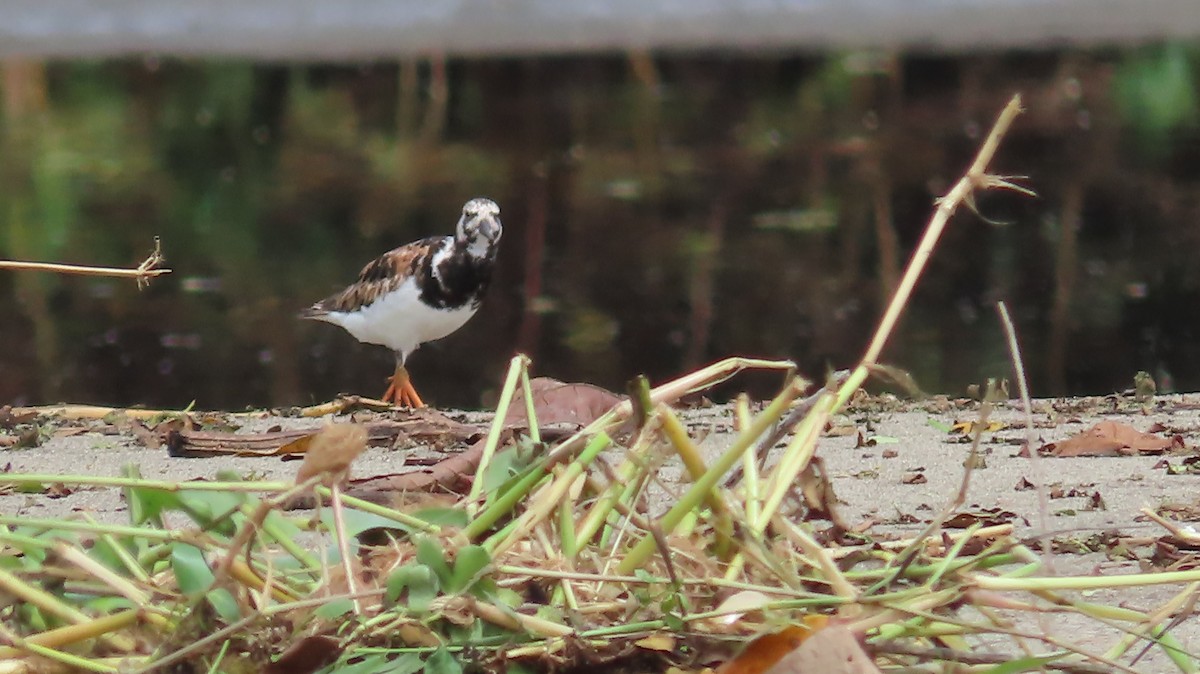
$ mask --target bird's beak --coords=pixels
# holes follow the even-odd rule
[[[477,229],[480,235],[490,242],[496,241],[500,236],[502,228],[499,218],[493,214],[484,214],[478,216]]]

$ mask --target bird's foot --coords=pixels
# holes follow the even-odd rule
[[[383,401],[400,407],[406,407],[416,409],[426,406],[413,386],[407,372],[399,370],[389,380],[389,385],[382,398]]]

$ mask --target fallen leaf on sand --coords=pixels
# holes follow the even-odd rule
[[[957,529],[965,529],[976,524],[984,526],[994,526],[1011,523],[1020,519],[1028,526],[1028,521],[1024,520],[1021,516],[1014,512],[997,507],[960,511],[947,518],[943,524],[944,528]]]
[[[748,644],[737,656],[723,664],[716,670],[716,674],[762,674],[773,667],[789,654],[799,647],[818,630],[827,625],[828,617],[821,615],[806,616],[805,625],[789,625],[776,632],[760,635]]]
[[[1159,454],[1172,450],[1184,448],[1184,442],[1179,435],[1168,438],[1141,432],[1128,425],[1112,421],[1103,421],[1086,430],[1060,442],[1047,444],[1038,450],[1042,453],[1058,457],[1093,456],[1127,456],[1153,454]]]
[[[568,423],[582,426],[590,423],[606,413],[625,398],[600,387],[584,383],[566,383],[552,378],[538,377],[529,381],[536,420],[539,425],[548,425]],[[505,419],[505,425],[527,424],[526,406],[522,389],[517,390]]]
[[[831,625],[819,630],[773,666],[766,670],[766,674],[881,674],[871,657],[865,652],[852,632],[843,625]]]

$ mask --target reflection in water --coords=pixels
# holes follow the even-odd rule
[[[539,373],[616,387],[640,371],[658,379],[729,354],[794,358],[810,376],[856,361],[937,196],[957,178],[1010,93],[1022,91],[1028,108],[998,155],[997,171],[1027,174],[1040,199],[986,194],[978,207],[995,225],[963,212],[953,222],[884,360],[910,370],[926,390],[956,392],[987,376],[1008,376],[1007,354],[992,304],[1006,298],[1019,326],[1036,394],[1106,392],[1128,386],[1138,369],[1172,374],[1179,388],[1200,389],[1200,360],[1191,308],[1198,298],[1196,168],[1200,149],[1191,59],[1183,49],[1160,47],[1122,53],[1037,53],[954,58],[614,57],[461,60],[327,66],[145,60],[93,63],[2,62],[4,126],[0,130],[0,235],[4,257],[100,264],[136,264],[159,234],[174,273],[139,293],[132,282],[22,274],[3,277],[0,402],[78,402],[215,407],[306,404],[345,391],[376,393],[391,354],[294,318],[307,303],[336,289],[368,260],[402,242],[448,230],[465,198],[485,195],[500,202],[508,230],[494,287],[479,314],[458,333],[418,351],[408,364],[433,404],[477,406],[493,395],[510,355],[529,351]],[[749,380],[763,394],[778,382]]]

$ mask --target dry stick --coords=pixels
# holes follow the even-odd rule
[[[346,578],[348,593],[353,596],[352,601],[356,614],[362,614],[362,606],[358,597],[358,588],[355,578],[355,574],[350,553],[340,486],[340,480],[335,480],[331,486],[331,504],[334,522],[335,536],[343,568]]]
[[[889,305],[858,368],[853,372],[847,384],[841,387],[835,409],[841,408],[868,376],[868,366],[876,363],[946,225],[961,203],[966,203],[973,208],[973,194],[975,190],[996,188],[1009,189],[1033,196],[1033,192],[1011,182],[1006,177],[987,174],[986,170],[999,146],[1000,141],[1017,115],[1022,111],[1020,94],[1013,96],[999,116],[972,164],[964,175],[947,194],[937,200],[937,207]]]
[[[841,408],[865,378],[870,366],[875,365],[909,298],[948,221],[961,203],[966,203],[973,208],[973,194],[976,189],[1005,188],[1029,194],[1033,193],[1001,177],[986,173],[987,167],[999,146],[999,142],[1021,109],[1020,95],[1014,95],[997,120],[970,168],[949,193],[937,201],[938,206],[915,252],[859,366],[840,390],[834,409]],[[931,535],[951,513],[965,501],[973,467],[968,463],[957,493],[944,510],[930,522],[918,539]],[[913,546],[902,553],[894,579],[914,560],[919,546]],[[977,456],[982,426],[973,437],[971,456]],[[980,424],[986,423],[991,404],[985,403],[980,412]],[[891,579],[885,579],[870,590],[883,589],[890,585]]]
[[[1029,453],[1034,476],[1038,486],[1039,516],[1037,536],[1040,537],[1048,531],[1048,496],[1046,491],[1044,467],[1035,446],[1034,424],[1026,375],[1014,326],[1004,302],[999,301],[997,307],[1006,335],[1023,408],[1026,426],[1026,447]],[[1048,544],[1044,541],[1040,549],[1043,564],[1049,575],[1055,575],[1052,557],[1048,552]]]
[[[998,301],[997,308],[1006,338],[1022,404],[1026,427],[1026,448],[1029,454],[1038,496],[1038,526],[1035,534],[1040,537],[1048,531],[1048,496],[1044,468],[1041,457],[1035,446],[1032,412],[1027,380],[1015,327],[1004,302]],[[1049,575],[1055,575],[1050,541],[1042,541],[1037,552],[1044,568]],[[1052,630],[1050,614],[1040,614],[1038,620],[1039,626],[1043,632],[1049,634]]]
[[[937,210],[911,261],[871,343],[863,358],[863,362],[876,363],[880,354],[898,319],[945,226],[960,204],[965,202],[973,208],[973,194],[976,189],[1004,188],[1035,196],[1033,192],[1009,181],[1006,177],[990,175],[986,170],[999,146],[1000,141],[1017,115],[1022,111],[1020,94],[1012,97],[998,118],[970,168],[949,193],[937,200]]]
[[[985,653],[963,652],[955,649],[935,646],[923,647],[915,646],[898,641],[889,641],[885,643],[876,643],[868,644],[868,648],[873,655],[878,656],[898,655],[914,657],[920,662],[933,662],[938,661],[953,662],[965,665],[999,665],[1014,659],[1009,655]],[[1042,667],[1061,671],[1070,674],[1108,674],[1113,670],[1103,665],[1087,663],[1050,661],[1042,663]]]
[[[817,433],[831,414],[844,406],[862,384],[877,361],[946,225],[961,203],[966,203],[973,208],[973,194],[976,189],[1004,188],[1032,195],[1030,190],[1013,183],[1006,177],[987,174],[986,170],[1011,123],[1021,111],[1020,96],[1015,94],[1001,113],[975,159],[965,174],[946,195],[937,201],[937,207],[862,360],[839,390],[831,403],[823,403],[827,398],[823,396],[813,410],[811,424],[806,418],[769,482],[763,509],[753,526],[756,531],[763,531],[779,506],[786,491],[811,460],[816,448]],[[727,572],[727,578],[741,571],[741,560],[735,556]]]
[[[9,260],[0,260],[0,269],[24,271],[45,271],[64,274],[87,275],[136,279],[139,289],[146,287],[151,278],[172,272],[172,270],[157,267],[165,260],[161,253],[161,244],[159,238],[155,237],[155,249],[136,269],[88,266],[56,263],[32,262]]]
[[[1160,645],[1159,638],[1173,629],[1194,614],[1197,602],[1200,597],[1200,582],[1193,582],[1184,591],[1148,617],[1144,625],[1132,634],[1122,638],[1122,642],[1131,636],[1136,637],[1141,636],[1147,638],[1148,642],[1145,646],[1130,662],[1131,666],[1136,664],[1142,658],[1156,645]],[[1144,636],[1152,633],[1155,625],[1166,619],[1171,613],[1175,613],[1174,618],[1155,635],[1151,638]],[[1119,643],[1114,649],[1120,648],[1124,645]]]

